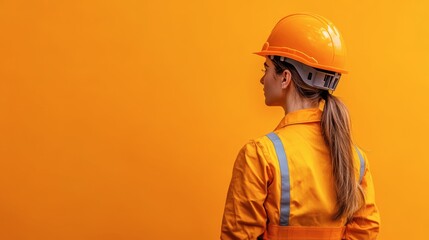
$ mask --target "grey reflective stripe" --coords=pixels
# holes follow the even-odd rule
[[[360,174],[359,183],[361,183],[364,175],[365,169],[365,163],[364,159],[359,150],[357,147],[355,147],[359,157],[360,161]]]
[[[280,208],[280,226],[286,226],[289,224],[290,206],[290,186],[289,171],[287,158],[284,147],[279,137],[273,132],[266,135],[273,143],[279,163],[281,175],[281,185]]]

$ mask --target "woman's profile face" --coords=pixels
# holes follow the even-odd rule
[[[264,91],[265,100],[265,104],[268,106],[280,106],[282,105],[284,101],[283,100],[284,96],[281,85],[282,81],[283,78],[281,74],[276,74],[275,67],[272,61],[267,57],[266,56],[266,60],[264,64],[264,74],[260,80],[260,83],[264,85],[263,89]]]

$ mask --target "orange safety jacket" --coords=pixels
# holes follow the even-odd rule
[[[323,139],[320,123],[322,112],[319,108],[305,109],[289,113],[284,117],[274,132],[249,142],[241,149],[234,164],[233,173],[227,196],[222,224],[221,235],[222,240],[236,239],[302,240],[369,240],[376,239],[379,229],[380,218],[375,202],[373,183],[366,156],[358,147],[354,148],[354,162],[356,177],[364,191],[365,197],[365,205],[355,213],[351,221],[347,222],[345,218],[334,220],[333,216],[336,211],[336,196],[329,151]]]

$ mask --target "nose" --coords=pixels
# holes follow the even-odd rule
[[[261,77],[260,82],[263,86],[264,84],[264,77],[265,76]]]

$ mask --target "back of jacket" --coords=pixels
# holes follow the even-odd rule
[[[379,215],[375,204],[373,184],[366,156],[362,154],[364,162],[361,185],[365,194],[365,206],[355,214],[353,220],[347,224],[345,219],[334,220],[333,217],[336,211],[336,195],[329,151],[323,139],[320,122],[322,112],[318,109],[305,109],[287,114],[274,131],[282,143],[287,160],[287,182],[285,179],[284,166],[281,166],[273,142],[266,136],[250,141],[240,150],[234,165],[233,174],[228,192],[222,225],[221,239],[256,239],[265,233],[270,227],[278,227],[286,222],[288,226],[346,227],[344,239],[376,239],[379,226]],[[361,164],[357,151],[354,147],[354,161],[356,180],[360,178]],[[289,198],[287,212],[282,202],[287,194]],[[284,184],[290,184],[286,189]]]

